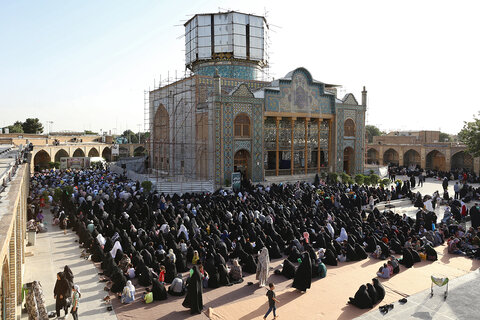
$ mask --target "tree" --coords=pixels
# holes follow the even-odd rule
[[[32,133],[34,134],[43,132],[43,126],[40,122],[38,118],[28,118],[22,125],[24,133]]]
[[[364,182],[365,176],[362,174],[359,174],[355,175],[355,181],[358,185],[362,185]]]
[[[446,133],[440,132],[439,137],[439,142],[450,142],[452,140],[450,135]]]
[[[365,126],[368,142],[368,143],[372,143],[373,141],[373,137],[375,136],[379,136],[385,133],[375,126],[371,125],[366,125],[366,128]]]
[[[121,136],[126,138],[129,143],[138,143],[138,135],[136,134],[132,131],[128,129],[129,130],[125,130]]]
[[[464,126],[459,133],[460,141],[464,143],[467,147],[467,152],[471,154],[474,158],[480,156],[480,119],[474,117],[474,121],[470,122],[464,122]]]
[[[84,134],[87,135],[98,135],[98,133],[96,132],[94,132],[90,130],[84,130]]]
[[[12,133],[23,133],[23,123],[21,121],[17,121],[12,125],[8,126],[9,132]]]

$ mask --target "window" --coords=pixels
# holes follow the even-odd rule
[[[240,114],[235,118],[234,123],[234,133],[235,137],[250,137],[250,120],[247,114]]]
[[[352,137],[355,136],[355,125],[352,119],[347,119],[344,124],[344,136],[348,137]]]

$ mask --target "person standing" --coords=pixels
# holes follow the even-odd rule
[[[71,289],[68,282],[65,278],[63,272],[59,272],[58,274],[57,272],[57,280],[54,289],[54,297],[56,300],[55,309],[56,307],[56,313],[57,317],[60,317],[60,311],[63,307],[66,316],[68,311],[67,308],[67,293],[71,291]]]
[[[258,260],[256,274],[256,279],[259,280],[259,287],[264,287],[266,284],[269,274],[269,264],[270,262],[268,250],[266,247],[263,247],[258,257]]]
[[[276,313],[276,307],[275,303],[280,301],[276,299],[276,296],[274,291],[275,287],[273,283],[269,283],[269,289],[266,294],[266,295],[268,298],[269,305],[269,309],[268,310],[263,318],[264,319],[266,319],[269,314],[273,311],[274,319],[276,319],[277,318]]]
[[[442,186],[444,190],[444,192],[447,191],[448,187],[448,178],[446,177],[443,179]]]
[[[454,193],[455,191],[454,199],[459,199],[460,197],[460,191],[461,187],[459,183],[457,181],[456,184],[454,186]]]
[[[72,304],[71,313],[74,320],[78,320],[78,312],[79,300],[81,296],[81,294],[80,289],[78,285],[74,285],[73,287],[72,294]]]

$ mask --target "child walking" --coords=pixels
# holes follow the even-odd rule
[[[72,292],[72,304],[71,313],[74,320],[78,320],[78,312],[79,300],[81,296],[80,289],[78,285],[74,285]]]
[[[269,283],[269,289],[266,294],[266,295],[268,298],[269,305],[269,309],[268,310],[263,318],[265,320],[272,310],[273,310],[274,319],[278,318],[277,317],[276,312],[276,308],[275,303],[280,301],[276,300],[276,296],[274,290],[275,288],[273,283]]]

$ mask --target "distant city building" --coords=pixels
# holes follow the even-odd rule
[[[440,131],[405,131],[403,132],[396,131],[380,136],[373,136],[373,142],[367,145],[367,150],[366,163],[369,164],[411,166],[419,166],[425,169],[431,169],[443,171],[449,171],[452,169],[466,169],[478,173],[480,168],[480,158],[474,158],[466,152],[466,146],[457,142],[440,142]]]
[[[243,176],[255,182],[262,182],[266,177],[314,174],[322,171],[344,171],[351,174],[364,171],[366,91],[364,87],[361,103],[350,92],[341,99],[336,97],[337,85],[325,83],[314,79],[306,68],[296,68],[282,78],[271,81],[260,81],[268,66],[268,26],[264,17],[236,12],[208,14],[197,14],[185,23],[186,67],[193,73],[184,78],[163,84],[158,88],[149,92],[148,114],[151,136],[149,145],[150,165],[154,174],[171,181],[212,181],[215,188],[229,184],[233,172],[241,172]]]

